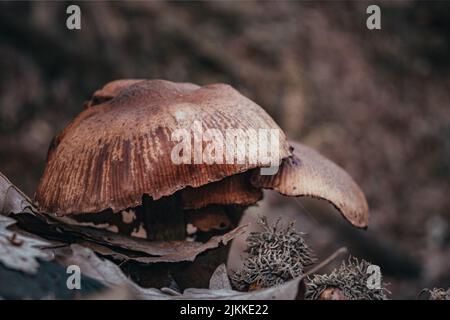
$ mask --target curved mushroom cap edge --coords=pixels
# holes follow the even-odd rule
[[[270,176],[263,176],[256,172],[252,175],[251,179],[254,186],[266,189],[272,189],[283,195],[290,196],[306,196],[323,199],[329,202],[341,213],[344,218],[354,226],[360,228],[368,228],[369,210],[367,201],[361,189],[346,171],[316,151],[302,144],[290,141],[290,144],[293,149],[293,155],[283,160],[282,164],[277,174]]]

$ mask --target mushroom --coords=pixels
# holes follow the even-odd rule
[[[275,190],[284,195],[289,196],[308,196],[327,200],[340,211],[344,218],[353,225],[360,228],[366,228],[368,223],[368,205],[363,193],[351,177],[343,169],[314,150],[302,144],[291,141],[290,144],[293,149],[293,156],[284,159],[278,174],[271,176],[263,176],[256,173],[252,177],[252,184],[256,187]]]
[[[93,96],[92,96],[91,100],[86,103],[85,106],[87,108],[97,105],[112,99],[114,97],[119,93],[119,91],[128,86],[129,86],[144,80],[140,79],[122,79],[107,83],[104,87],[94,92]]]
[[[46,166],[34,198],[42,212],[108,225],[109,230],[163,241],[184,239],[192,232],[222,232],[237,225],[246,207],[256,204],[262,197],[262,189],[273,189],[287,196],[314,196],[330,201],[350,223],[358,227],[367,227],[368,209],[363,193],[349,175],[336,165],[311,149],[295,142],[289,142],[282,131],[270,116],[259,106],[228,85],[220,84],[201,86],[189,83],[177,83],[161,80],[140,80],[124,79],[111,82],[95,93],[82,112],[52,141],[48,153]],[[270,162],[246,154],[240,161],[237,155],[232,163],[217,161],[220,149],[211,150],[211,143],[215,138],[210,132],[225,137],[228,129],[237,129],[235,152],[241,147],[254,148],[256,141],[239,134],[248,133],[277,131],[276,139],[270,141],[278,147]],[[275,165],[280,167],[274,175],[264,175],[262,168]],[[200,140],[199,152],[197,136],[209,131],[209,140]],[[180,133],[192,133],[180,142]],[[228,159],[228,148],[221,159]],[[227,254],[219,254],[221,260],[225,259]]]
[[[70,215],[82,213],[95,213],[110,209],[114,212],[141,205],[143,194],[148,195],[153,201],[172,195],[177,191],[189,187],[196,188],[254,168],[262,167],[260,163],[245,162],[241,164],[197,163],[195,149],[189,157],[189,163],[175,164],[172,159],[172,153],[177,144],[172,135],[177,130],[185,130],[191,133],[193,123],[200,118],[205,129],[211,129],[223,132],[230,128],[237,128],[245,131],[256,130],[280,130],[280,159],[290,156],[289,148],[286,140],[278,126],[262,108],[239,93],[228,85],[218,84],[201,87],[187,83],[176,83],[160,80],[137,81],[121,89],[114,98],[83,111],[56,138],[49,151],[46,167],[36,193],[36,199],[41,210],[62,215]]]

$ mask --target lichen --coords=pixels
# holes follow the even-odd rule
[[[305,299],[312,300],[319,299],[321,295],[326,289],[333,288],[338,288],[346,298],[350,300],[386,300],[389,292],[380,278],[380,288],[371,288],[369,284],[372,273],[368,272],[368,268],[371,264],[366,261],[361,259],[360,262],[357,258],[349,257],[347,264],[344,260],[338,269],[334,269],[330,274],[316,275],[307,278],[306,283]]]
[[[425,292],[429,294],[428,300],[450,300],[450,288],[447,290],[446,290],[442,288],[434,288],[432,289],[423,289],[419,295]]]
[[[231,275],[232,282],[235,287],[240,290],[244,290],[260,288],[265,288],[278,285],[296,277],[303,275],[304,267],[308,266],[314,263],[315,259],[313,256],[312,251],[305,242],[303,237],[304,233],[297,232],[294,227],[294,222],[290,222],[286,226],[280,225],[280,220],[279,218],[273,226],[268,225],[267,218],[261,217],[259,223],[262,227],[262,231],[252,232],[246,240],[248,245],[247,251],[248,255],[244,262],[242,267]]]

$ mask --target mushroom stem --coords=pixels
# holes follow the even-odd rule
[[[142,207],[137,208],[138,214],[142,217],[145,228],[147,232],[147,237],[149,240],[156,241],[184,240],[186,237],[185,216],[177,198],[178,197],[165,197],[154,202],[146,193],[142,200]]]
[[[190,288],[207,288],[209,285],[210,278],[218,266],[227,262],[228,256],[231,246],[232,241],[229,241],[226,245],[222,245],[217,248],[209,250],[197,257],[194,263],[180,263],[172,265],[171,271],[174,278],[181,289]],[[226,213],[231,223],[230,229],[237,227],[242,217],[246,207],[229,205],[227,206],[222,206]]]
[[[130,262],[123,266],[124,270],[140,285],[144,287],[158,287],[169,286],[172,280],[181,291],[187,288],[208,288],[211,276],[220,264],[226,263],[232,240],[225,245],[221,244],[218,248],[211,249],[199,255],[194,262],[164,263],[153,265],[147,265]],[[179,212],[177,210],[176,201],[167,201],[160,206],[148,199],[143,199],[143,210],[150,210],[147,214],[143,214],[144,217],[152,217],[145,222],[149,238],[153,229],[153,237],[159,238],[163,237],[166,240],[175,238],[181,236],[180,223],[183,220],[183,232],[185,232],[184,220],[179,218]],[[221,206],[227,215],[232,224],[229,229],[237,227],[246,207],[236,206]],[[163,216],[168,216],[172,217],[173,221],[167,221]],[[173,223],[175,216],[178,223]],[[209,238],[215,234],[208,234]],[[176,210],[172,212],[167,212],[170,210]],[[182,211],[181,214],[187,214]]]

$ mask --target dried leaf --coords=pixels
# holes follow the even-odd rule
[[[163,299],[172,300],[199,299],[218,300],[290,300],[294,299],[298,296],[299,286],[304,277],[298,277],[280,285],[274,287],[248,292],[241,292],[233,290],[229,288],[215,289],[201,289],[191,288],[187,289],[181,294],[169,288],[144,288],[140,287],[129,279],[118,266],[111,262],[100,258],[90,249],[77,245],[71,245],[70,249],[71,253],[57,249],[58,260],[64,265],[77,264],[84,274],[99,281],[108,287],[128,288],[134,298],[148,300],[159,300]],[[217,283],[223,282],[223,276],[226,276],[225,265],[218,267],[211,280],[211,283],[216,283],[211,287],[221,287]],[[309,272],[315,272],[338,256],[346,252],[346,249],[341,248]]]
[[[131,292],[133,297],[146,300],[151,299],[165,299],[169,296],[161,292],[160,290],[152,288],[146,289],[140,287],[129,279],[116,264],[110,261],[100,258],[91,250],[76,244],[70,245],[70,253],[65,249],[56,250],[58,261],[65,266],[72,265],[78,265],[84,274],[103,283],[105,286],[113,288],[118,287],[127,287]]]
[[[131,292],[133,297],[139,299],[150,300],[173,299],[177,300],[182,299],[210,299],[239,300],[282,299],[284,300],[293,299],[297,296],[298,288],[301,278],[297,278],[276,287],[250,292],[241,292],[228,289],[218,289],[214,290],[208,289],[196,289],[192,288],[185,290],[182,295],[166,288],[160,290],[155,288],[144,288],[140,287],[133,282],[122,272],[118,266],[111,262],[100,258],[90,249],[77,245],[71,245],[71,255],[64,251],[59,251],[59,255],[63,256],[57,259],[64,265],[68,265],[73,264],[78,265],[84,274],[99,281],[108,287],[127,287]]]
[[[27,212],[34,212],[34,207],[30,199],[21,191],[16,187],[0,172],[0,214],[8,215],[12,213]]]
[[[299,285],[303,277],[298,277],[280,285],[260,290],[257,290],[249,292],[243,292],[227,289],[210,290],[208,289],[186,289],[181,296],[174,298],[177,299],[196,299],[219,300],[292,300],[297,297]]]
[[[37,259],[51,260],[53,256],[50,252],[41,250],[42,248],[50,246],[50,243],[26,236],[21,235],[12,231],[6,229],[15,223],[15,220],[5,216],[0,215],[0,262],[9,268],[25,272],[31,274],[35,274],[39,267],[39,263]]]
[[[148,241],[144,239],[135,238],[120,234],[116,234],[105,230],[100,230],[67,225],[60,225],[58,226],[66,231],[78,234],[81,238],[111,247],[115,247],[132,251],[135,253],[141,253],[141,256],[130,256],[127,258],[144,263],[171,262],[194,261],[197,255],[209,249],[215,248],[222,244],[225,245],[235,237],[244,233],[247,226],[241,226],[223,235],[211,237],[206,243],[191,241]],[[147,255],[142,255],[143,252]]]
[[[204,251],[218,247],[221,245],[226,245],[229,241],[245,232],[246,225],[236,228],[223,235],[211,237],[206,243],[191,241],[149,241],[147,240],[114,233],[106,230],[84,227],[76,224],[70,224],[73,220],[67,217],[59,218],[48,216],[20,214],[16,217],[21,220],[22,225],[26,225],[28,229],[35,228],[34,232],[38,234],[51,234],[52,238],[56,238],[70,243],[77,239],[77,241],[84,241],[85,245],[103,255],[111,256],[119,260],[132,260],[144,263],[194,261],[197,256]],[[30,219],[33,221],[39,221],[40,224],[34,222],[30,224]]]
[[[227,271],[225,264],[222,264],[217,267],[215,271],[211,277],[209,287],[210,290],[214,290],[227,289],[231,290],[232,289],[230,281],[228,276]]]
[[[18,300],[19,299],[31,300],[42,299],[73,299],[105,290],[105,286],[96,280],[85,276],[81,274],[80,282],[81,286],[80,290],[72,290],[68,289],[66,282],[68,278],[67,268],[53,261],[40,261],[37,274],[29,274],[8,268],[0,264],[0,296],[6,299]]]
[[[117,286],[112,288],[108,288],[105,290],[100,291],[102,292],[95,293],[85,297],[82,299],[89,300],[136,300],[137,298],[135,295],[129,288]]]

